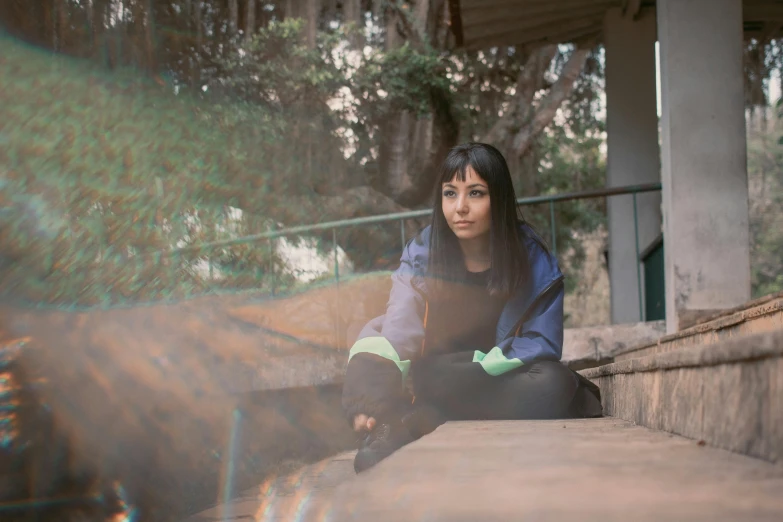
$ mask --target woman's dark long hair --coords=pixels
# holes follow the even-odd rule
[[[516,205],[514,188],[508,166],[502,154],[493,146],[481,143],[466,143],[453,148],[443,162],[434,199],[432,219],[428,273],[437,281],[457,281],[466,271],[463,256],[457,237],[450,228],[443,213],[441,190],[442,184],[457,178],[461,182],[466,179],[466,171],[469,165],[487,183],[490,200],[490,259],[491,265],[488,288],[492,295],[510,296],[524,280],[528,271],[527,257],[520,235],[519,227],[524,220]]]

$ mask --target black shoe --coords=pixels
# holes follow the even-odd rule
[[[407,429],[412,438],[417,439],[422,437],[432,432],[448,420],[442,412],[430,404],[423,401],[417,400],[415,404],[407,414],[402,419],[402,423]]]
[[[354,466],[356,473],[360,473],[368,469],[387,457],[400,448],[414,440],[410,433],[400,421],[394,424],[380,424],[366,437],[355,457]]]

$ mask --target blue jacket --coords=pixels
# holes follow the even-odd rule
[[[528,224],[520,224],[520,233],[528,258],[529,274],[525,282],[507,302],[496,325],[496,346],[487,352],[476,351],[472,361],[482,365],[488,374],[497,375],[536,360],[560,360],[562,355],[563,333],[563,310],[564,292],[563,277],[555,257],[542,246],[542,241]],[[427,227],[403,249],[400,267],[392,274],[392,285],[385,315],[371,320],[361,331],[349,357],[364,352],[374,353],[395,362],[405,377],[410,363],[423,353],[429,303],[426,280],[429,250],[430,227]]]

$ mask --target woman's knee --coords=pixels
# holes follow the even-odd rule
[[[578,386],[578,380],[571,370],[565,365],[558,361],[543,360],[532,363],[529,371],[535,373],[535,379],[543,390],[553,393],[563,394],[572,398]]]
[[[567,416],[578,387],[578,379],[568,367],[557,361],[539,361],[530,364],[525,370],[514,377],[517,382],[514,387],[520,405],[525,412],[523,415],[528,418],[559,418]]]

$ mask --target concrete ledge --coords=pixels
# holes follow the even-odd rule
[[[774,462],[783,462],[783,330],[734,339],[702,347],[619,362],[580,372],[600,387],[605,414],[631,421],[650,428],[666,431],[705,441],[711,445]]]
[[[697,348],[620,361],[599,367],[582,370],[580,373],[589,379],[604,376],[690,367],[702,367],[773,358],[783,357],[783,330],[774,332],[759,334],[730,340]]]
[[[574,370],[578,370],[597,366],[611,362],[615,353],[624,351],[630,347],[652,343],[665,333],[665,321],[660,321],[647,322],[565,329],[562,361]]]
[[[621,348],[611,354],[615,361],[619,361],[678,350],[689,347],[713,343],[734,337],[783,329],[783,292],[752,301],[743,306],[706,317],[704,321],[699,324],[670,335],[665,335],[652,342],[639,343],[629,349]]]
[[[259,485],[230,502],[190,518],[187,522],[215,522],[227,520],[378,521],[402,521],[455,522],[527,520],[546,521],[659,521],[663,520],[758,521],[779,521],[783,516],[783,468],[715,448],[701,446],[691,440],[655,431],[613,418],[549,421],[451,422],[404,448],[358,477],[351,470],[351,454],[343,454]]]

